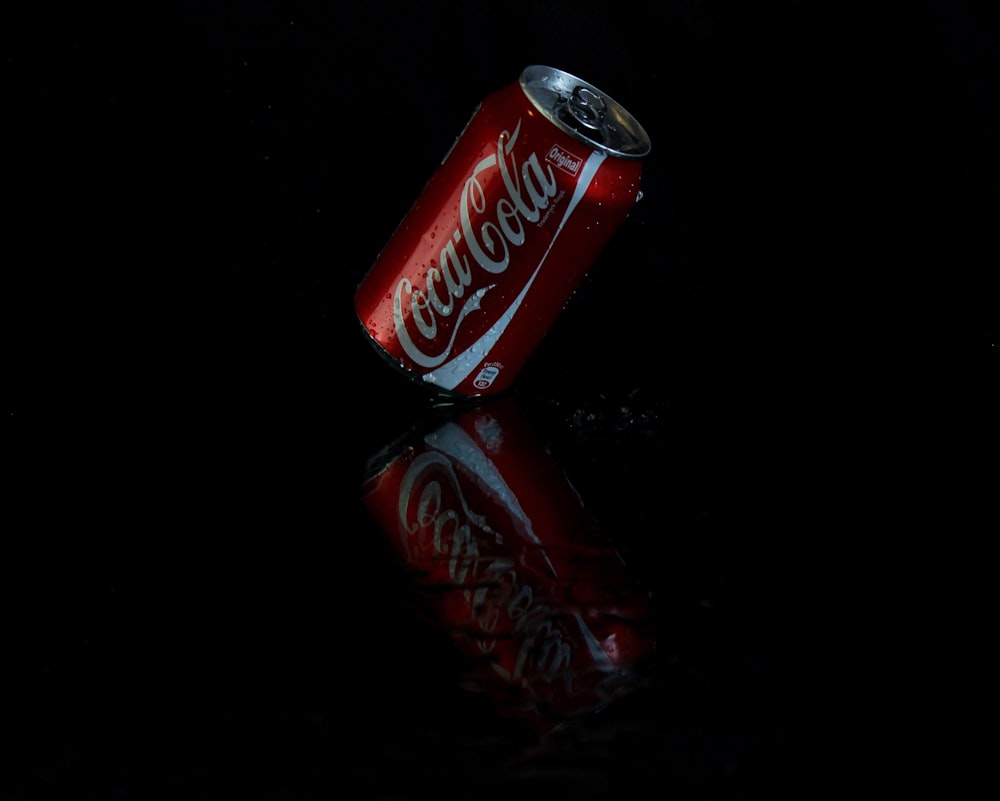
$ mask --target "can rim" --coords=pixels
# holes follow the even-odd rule
[[[523,69],[519,79],[520,86],[528,98],[543,116],[568,134],[587,143],[592,148],[622,159],[642,159],[651,151],[651,140],[642,125],[619,103],[595,86],[566,71],[543,65],[534,64]],[[559,113],[571,102],[571,98],[581,91],[589,92],[602,104],[599,123],[577,117],[578,124],[569,124],[566,114]],[[584,129],[593,129],[593,135]]]

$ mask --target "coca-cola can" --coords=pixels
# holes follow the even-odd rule
[[[556,68],[535,65],[524,68],[518,80],[483,100],[355,291],[355,309],[369,339],[386,358],[409,376],[443,394],[472,397],[496,394],[508,389],[639,197],[642,160],[650,151],[650,140],[640,123],[618,103],[591,84]]]
[[[546,450],[521,412],[516,395],[492,398],[440,421],[436,428],[421,425],[371,459],[361,492],[363,505],[380,526],[419,594],[423,595],[432,620],[449,633],[458,650],[471,663],[463,686],[484,692],[502,715],[516,717],[542,730],[562,720],[589,713],[638,689],[656,650],[650,594],[633,578],[623,557],[594,515],[588,510],[555,457]]]

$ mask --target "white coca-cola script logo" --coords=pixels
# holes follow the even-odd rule
[[[511,247],[523,246],[526,236],[525,222],[535,224],[556,193],[556,182],[551,164],[543,163],[534,151],[519,163],[513,152],[522,126],[520,119],[512,132],[503,131],[498,138],[496,152],[478,163],[464,184],[459,209],[460,221],[441,250],[437,264],[432,262],[424,286],[414,286],[409,278],[401,278],[395,290],[393,312],[396,335],[407,356],[420,366],[430,368],[441,365],[452,350],[459,327],[468,314],[480,308],[480,300],[495,284],[472,290],[474,264],[491,276],[503,273],[510,264]],[[498,169],[507,193],[490,206],[482,182],[485,173]],[[455,316],[449,340],[439,352],[431,353],[442,319]],[[411,335],[403,311],[408,306],[415,333]]]

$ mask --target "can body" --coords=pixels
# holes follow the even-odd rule
[[[362,502],[380,526],[419,590],[425,592],[437,623],[447,630],[474,667],[469,682],[488,694],[502,714],[508,712],[540,726],[588,712],[630,691],[640,667],[654,652],[649,596],[631,579],[623,559],[585,506],[553,456],[543,448],[516,406],[516,397],[504,397],[481,404],[382,454],[362,486]]]
[[[531,67],[515,82],[484,99],[355,292],[355,310],[375,348],[410,376],[444,392],[465,396],[491,395],[508,388],[639,196],[642,160],[649,145],[643,129],[612,100],[573,76],[550,68]]]

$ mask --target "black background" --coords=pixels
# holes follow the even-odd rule
[[[3,799],[384,798],[639,798],[809,798],[876,780],[889,793],[912,780],[955,788],[991,753],[970,722],[996,712],[986,688],[997,467],[990,426],[997,410],[997,11],[973,2],[909,4],[901,15],[799,2],[507,3],[165,3],[149,9],[38,4],[5,12],[5,519],[2,569]],[[453,653],[409,611],[408,592],[358,499],[365,460],[428,413],[428,399],[378,360],[358,332],[351,293],[479,101],[536,62],[570,71],[606,91],[640,119],[652,139],[642,199],[521,374],[514,394],[651,599],[658,632],[654,679],[636,695],[542,743],[532,743],[457,683]]]

